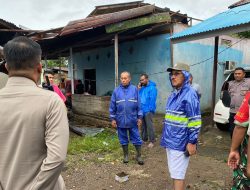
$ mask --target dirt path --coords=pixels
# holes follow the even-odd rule
[[[78,155],[71,158],[70,162],[74,164],[66,169],[63,174],[66,184],[68,190],[112,190],[110,189],[119,190],[172,190],[171,180],[167,171],[166,158],[165,150],[159,146],[159,141],[153,149],[149,149],[145,146],[143,146],[143,156],[144,154],[145,165],[141,166],[137,165],[134,159],[134,154],[130,156],[130,161],[128,165],[123,165],[119,159],[117,162],[105,163],[101,162],[85,162],[83,163],[80,161],[85,159],[86,155]],[[229,133],[221,132],[214,128],[200,136],[199,154],[191,158],[191,160],[187,175],[187,189],[196,190],[224,190],[229,189],[228,185],[230,184],[232,171],[227,167],[226,163],[230,142]],[[123,171],[129,174],[129,181],[122,183],[115,181],[115,174],[121,172]],[[97,155],[89,155],[92,156],[99,156]]]

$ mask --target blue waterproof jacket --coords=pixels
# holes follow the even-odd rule
[[[140,101],[137,88],[133,85],[129,84],[128,86],[123,86],[121,85],[115,89],[112,95],[110,105],[109,112],[110,110],[110,119],[116,121],[118,127],[125,128],[137,127],[137,119],[144,117],[140,108]]]
[[[198,135],[200,130],[201,124],[201,120],[199,100],[197,94],[194,89],[190,86],[189,81],[190,74],[186,71],[182,71],[185,77],[185,82],[183,86],[180,90],[174,90],[167,100],[166,109],[166,113],[164,123],[164,127],[162,133],[161,146],[172,149],[181,151],[185,151],[188,143],[195,144],[197,143]]]
[[[157,93],[156,84],[152,81],[149,80],[149,82],[147,86],[142,86],[142,87],[139,91],[140,98],[141,104],[141,108],[143,112],[144,115],[149,112],[155,113],[156,107],[156,103]]]

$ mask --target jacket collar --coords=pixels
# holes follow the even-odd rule
[[[8,81],[6,85],[7,86],[37,86],[37,84],[32,80],[25,77],[10,77],[8,80]]]
[[[132,84],[130,82],[127,86],[123,86],[121,83],[120,86],[121,88],[126,89]]]

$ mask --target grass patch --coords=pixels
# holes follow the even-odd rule
[[[81,164],[85,164],[89,162],[93,162],[97,163],[102,162],[121,162],[121,161],[123,157],[123,152],[117,136],[116,131],[109,129],[105,129],[103,132],[93,137],[91,136],[86,136],[82,137],[74,134],[70,136],[69,144],[68,149],[67,164],[69,167],[75,165]],[[129,154],[130,156],[135,155],[135,150],[133,145],[129,143]]]
[[[105,129],[102,133],[101,133],[95,136],[96,137],[87,136],[83,137],[77,136],[71,136],[70,139],[68,150],[68,154],[74,155],[84,153],[97,153],[101,154],[108,153],[113,153],[117,151],[120,147],[119,141],[117,137],[117,134],[113,131]]]

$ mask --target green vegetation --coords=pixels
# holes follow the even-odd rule
[[[250,31],[248,31],[239,33],[237,34],[241,37],[247,38],[250,38]]]
[[[229,35],[234,38],[245,38],[250,39],[250,31],[247,31],[243,32],[233,34]]]
[[[118,149],[120,149],[120,146],[116,133],[112,131],[108,130],[103,130],[105,131],[99,134],[94,137],[88,136],[83,137],[77,136],[72,136],[70,139],[68,154],[91,153],[94,153],[92,152],[99,153],[111,153],[117,150]]]
[[[158,13],[160,14],[156,14],[144,17],[133,19],[125,21],[124,21],[117,23],[108,25],[105,27],[107,33],[112,33],[120,31],[122,31],[138,27],[153,24],[160,23],[164,23],[171,22],[171,18],[169,14],[170,13]]]
[[[123,156],[121,147],[116,133],[114,130],[106,129],[103,132],[93,137],[89,136],[82,137],[74,135],[71,135],[68,150],[68,162],[72,162],[70,161],[72,157],[77,157],[78,158],[78,162],[85,163],[88,161],[93,162],[112,162],[116,161],[116,162],[121,160]],[[133,147],[129,147],[132,149],[131,152],[132,154],[134,151]]]
[[[53,60],[47,60],[47,66],[48,68],[59,67],[67,67],[68,61],[65,59],[67,58],[61,57],[59,59]],[[45,67],[45,61],[43,61],[43,67]]]

